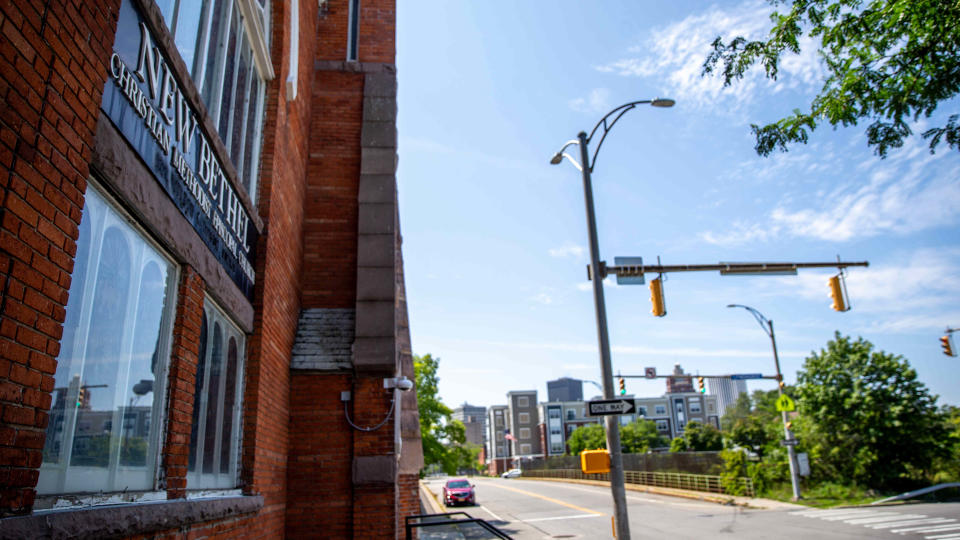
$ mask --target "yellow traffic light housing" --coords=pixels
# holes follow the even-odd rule
[[[652,314],[658,317],[662,317],[666,315],[663,293],[662,278],[658,277],[650,281],[649,286],[651,294]]]
[[[619,393],[620,395],[624,395],[626,394],[625,383],[625,379],[623,378],[619,378]]]
[[[610,461],[609,452],[603,448],[596,450],[585,450],[580,453],[581,461],[581,468],[583,473],[588,474],[608,473],[610,469]]]
[[[706,391],[704,377],[698,376],[697,379],[697,388],[700,393],[706,393]]]
[[[830,290],[830,295],[833,301],[832,305],[832,309],[842,312],[849,310],[848,303],[845,297],[841,273],[836,276],[834,276],[829,279],[828,283]]]
[[[956,356],[953,349],[952,334],[948,333],[940,338],[941,344],[942,349],[944,354],[951,357]]]

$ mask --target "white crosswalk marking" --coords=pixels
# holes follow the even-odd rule
[[[847,524],[875,530],[886,530],[890,532],[908,536],[923,535],[926,540],[960,540],[960,523],[957,519],[941,517],[929,517],[923,514],[912,514],[869,508],[859,509],[841,509],[827,510],[813,509],[790,512],[791,515],[813,518],[831,522],[840,522]]]
[[[937,525],[927,525],[919,527],[906,528],[902,529],[892,529],[891,532],[899,533],[908,532],[918,532],[922,533],[931,532],[937,532],[951,530],[956,530],[960,529],[960,524],[956,524],[956,520],[949,520],[955,523],[950,525],[945,524]]]
[[[852,524],[861,524],[866,525],[884,522],[895,521],[901,521],[909,519],[917,519],[926,518],[926,515],[916,514],[899,515],[895,514],[885,513],[883,516],[866,518],[853,519],[845,521],[845,523]]]
[[[925,519],[921,519],[901,521],[883,523],[881,524],[873,525],[869,526],[874,529],[884,529],[902,526],[906,526],[926,524],[926,525],[941,524],[953,522],[953,519],[945,518],[927,518]]]

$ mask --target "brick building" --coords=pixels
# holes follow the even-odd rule
[[[257,537],[392,538],[401,535],[403,516],[418,512],[417,477],[422,461],[415,393],[388,388],[399,377],[413,377],[404,288],[396,188],[395,0],[12,0],[0,5],[0,255],[0,538],[64,534],[89,537]]]

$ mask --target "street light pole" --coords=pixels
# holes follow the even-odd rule
[[[659,99],[635,101],[620,106],[607,113],[595,126],[589,136],[584,132],[580,132],[577,139],[568,142],[551,158],[551,164],[559,164],[566,156],[582,173],[589,239],[591,280],[593,288],[596,322],[600,352],[603,398],[607,400],[614,398],[613,376],[603,288],[603,283],[606,273],[602,268],[599,253],[596,221],[593,198],[591,174],[599,150],[608,132],[623,114],[641,104],[648,104],[658,107],[671,107],[674,103],[672,99]],[[610,483],[614,507],[615,534],[618,540],[629,540],[630,536],[625,489],[619,426],[619,418],[613,414],[605,417],[607,446],[610,458]],[[588,143],[602,126],[603,130],[592,159],[589,154]],[[580,145],[580,163],[563,151],[572,144]]]
[[[792,432],[788,426],[788,422],[787,411],[783,410],[781,413],[788,453],[793,495],[793,501],[801,499],[798,474],[799,468],[795,448],[795,439]],[[773,326],[773,322],[765,317],[756,310],[748,306],[737,304],[731,304],[726,307],[741,307],[751,312],[771,340],[776,369],[776,373],[778,384],[778,395],[783,396],[782,382],[783,380],[781,372],[774,330]]]
[[[597,329],[601,361],[601,380],[604,400],[608,400],[614,398],[613,378],[603,286],[604,274],[601,270],[596,222],[592,192],[591,171],[588,152],[586,133],[581,131],[578,135],[581,157],[583,182],[587,219],[593,291]],[[618,416],[609,415],[605,417],[607,447],[610,458],[610,483],[614,506],[614,518],[617,539],[629,540],[630,536],[625,490]]]

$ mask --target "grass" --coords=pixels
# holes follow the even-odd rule
[[[883,498],[886,494],[879,494],[875,491],[855,486],[851,486],[827,482],[813,486],[801,486],[801,499],[795,503],[816,508],[826,508],[867,504]],[[786,502],[792,502],[792,486],[786,482],[763,494],[763,497]]]

